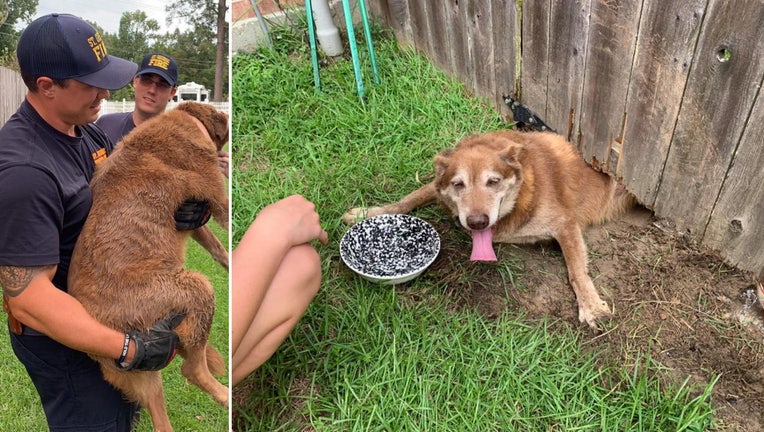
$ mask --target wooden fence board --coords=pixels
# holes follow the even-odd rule
[[[549,47],[549,16],[550,0],[543,1],[523,1],[522,6],[522,37],[521,91],[518,96],[523,104],[542,118],[546,119],[547,95],[547,82]]]
[[[709,223],[703,241],[711,247],[722,251],[722,255],[730,262],[739,264],[746,268],[757,269],[761,278],[764,278],[764,254],[751,251],[760,251],[764,241],[764,224],[761,219],[764,212],[764,154],[762,150],[762,137],[764,137],[764,92],[759,90],[758,98],[735,156],[734,163],[728,174],[720,196]],[[764,87],[764,77],[760,82]]]
[[[410,26],[415,47],[422,52],[427,53],[433,52],[431,46],[433,33],[429,26],[427,18],[428,13],[427,9],[428,2],[420,2],[414,1],[412,2],[408,2],[408,15],[410,18]]]
[[[471,29],[472,49],[472,62],[474,66],[474,93],[489,103],[492,103],[496,92],[495,73],[495,58],[493,38],[493,25],[491,13],[491,2],[472,0],[465,4],[465,9],[468,24]]]
[[[411,22],[408,11],[407,2],[404,0],[383,0],[387,7],[383,7],[386,11],[387,22],[391,26],[395,33],[398,41],[403,44],[412,44],[413,34],[411,27]]]
[[[448,18],[446,6],[443,2],[440,1],[436,2],[428,2],[427,13],[428,25],[432,33],[430,36],[431,42],[429,54],[437,66],[449,73],[453,73],[454,67],[454,57],[451,52],[450,36],[451,28],[451,24]]]
[[[572,142],[577,137],[579,113],[581,109],[585,63],[585,55],[587,48],[587,37],[589,26],[590,0],[553,0],[550,15],[548,52],[547,105],[543,119],[551,127]]]
[[[622,136],[625,103],[635,44],[635,36],[637,32],[641,3],[630,0],[592,0],[585,74],[580,123],[581,134],[577,143],[583,154],[584,158],[596,168],[608,172],[614,172],[615,164],[610,161],[611,146],[618,147]]]
[[[643,204],[649,207],[654,205],[662,170],[665,164],[694,53],[707,0],[689,0],[681,2],[646,2],[642,17],[642,24],[637,40],[635,63],[628,94],[626,127],[622,148],[619,175]]]
[[[454,0],[447,2],[451,7],[454,28],[455,32],[452,35],[451,42],[456,49],[454,52],[457,69],[462,80],[466,88],[471,94],[475,95],[475,76],[474,35],[473,37],[474,29],[468,13],[469,5],[473,2],[482,0]]]
[[[515,44],[519,44],[519,30],[517,26],[517,9],[513,0],[495,0],[490,2],[491,8],[494,51],[494,67],[495,76],[494,80],[495,88],[494,102],[498,112],[504,115],[509,115],[509,109],[503,101],[503,95],[514,95],[517,90],[517,81],[519,77],[516,74],[517,59],[519,52]]]
[[[16,112],[19,106],[26,96],[27,89],[20,76],[19,72],[4,67],[0,67],[0,93],[0,125],[4,124],[10,116]]]
[[[656,200],[655,209],[658,214],[671,215],[679,228],[690,228],[698,237],[702,235],[717,199],[760,85],[764,67],[764,1],[736,1],[735,13],[729,13],[729,3],[724,0],[712,0],[708,7],[686,90],[683,99],[676,128]],[[724,59],[723,49],[729,49],[730,59]]]

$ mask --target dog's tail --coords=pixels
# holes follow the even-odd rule
[[[207,366],[211,373],[216,376],[223,376],[226,372],[226,364],[223,358],[219,352],[213,347],[209,343],[206,346],[206,352]]]

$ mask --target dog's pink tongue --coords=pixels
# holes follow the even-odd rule
[[[482,230],[478,231],[472,230],[471,233],[473,242],[473,246],[470,261],[498,261],[492,246],[492,228]]]

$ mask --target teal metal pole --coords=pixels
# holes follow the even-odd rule
[[[309,38],[311,51],[311,57],[314,77],[314,81],[316,92],[320,91],[320,81],[316,37],[312,9],[312,0],[306,0],[305,5],[306,9]]]
[[[360,64],[357,47],[355,39],[354,27],[349,2],[349,0],[342,0],[343,7],[351,52],[357,86],[357,90],[360,98],[364,97],[365,92],[361,73]]]
[[[377,67],[376,58],[372,38],[367,12],[365,4],[365,0],[358,0],[359,10],[362,20],[364,28],[365,36],[370,57],[374,78],[376,84],[380,84],[380,79]]]

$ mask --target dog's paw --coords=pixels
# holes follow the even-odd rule
[[[352,225],[368,217],[368,208],[359,207],[357,208],[353,208],[347,211],[342,217],[343,222],[348,225]]]
[[[385,213],[385,209],[382,207],[357,207],[359,208],[354,208],[345,213],[342,218],[343,222],[349,225],[352,225],[362,220],[366,219],[370,217],[377,216]]]
[[[611,309],[605,301],[600,300],[593,303],[587,307],[579,307],[579,321],[588,325],[592,328],[597,329],[599,328],[597,321],[607,319],[611,317],[612,313]]]

